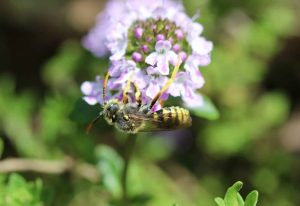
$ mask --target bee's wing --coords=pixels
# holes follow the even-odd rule
[[[157,131],[161,131],[168,130],[163,127],[159,126],[163,123],[161,120],[157,120],[152,117],[148,115],[134,114],[130,114],[130,119],[134,122],[141,122],[141,126],[137,129],[139,133],[140,132],[146,132]]]
[[[179,129],[189,127],[191,124],[191,118],[188,111],[182,108],[178,107],[167,107],[152,113],[148,114],[143,114],[139,113],[133,114],[130,115],[132,119],[138,121],[143,122],[138,130],[140,132],[159,131]]]

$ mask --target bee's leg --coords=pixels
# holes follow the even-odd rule
[[[141,94],[140,90],[139,89],[135,83],[133,82],[132,82],[134,86],[135,90],[135,99],[138,104],[138,107],[140,107],[142,103]]]
[[[127,80],[127,82],[126,86],[123,92],[123,99],[122,100],[124,104],[127,104],[128,102],[128,98],[127,93],[130,88],[131,81],[130,78]]]
[[[109,72],[107,72],[104,79],[103,86],[103,102],[105,105],[106,101],[106,89],[109,76]]]
[[[164,100],[160,100],[160,104],[162,108],[163,107],[165,102]]]
[[[150,105],[150,109],[154,106],[157,101],[161,96],[168,88],[174,80],[175,77],[177,73],[182,62],[180,57],[179,57],[177,62],[174,68],[170,78],[169,79],[165,85],[158,93],[153,99]]]

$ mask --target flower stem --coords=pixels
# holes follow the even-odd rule
[[[124,148],[123,159],[124,157],[124,167],[122,173],[121,179],[122,195],[122,202],[125,204],[129,203],[128,194],[127,180],[128,174],[129,165],[133,152],[136,141],[137,135],[135,134],[128,136],[125,143]]]

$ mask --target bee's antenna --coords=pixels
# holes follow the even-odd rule
[[[106,89],[109,76],[109,72],[107,72],[104,79],[103,86],[103,102],[105,105],[106,101]]]
[[[169,87],[174,80],[177,73],[179,69],[182,62],[181,58],[179,57],[178,56],[178,60],[174,68],[170,78],[169,79],[165,85],[158,93],[153,99],[151,103],[150,104],[150,109],[154,106],[157,101],[161,96]]]
[[[100,112],[98,116],[92,121],[90,122],[86,129],[86,134],[89,134],[91,129],[92,129],[93,125],[97,122],[102,115],[102,112]]]
[[[103,104],[106,104],[106,89],[109,76],[109,72],[107,72],[104,79],[103,86],[103,97],[102,95],[103,100]],[[99,119],[102,115],[102,112],[100,112],[98,116],[92,121],[89,123],[86,129],[86,134],[90,134],[89,133],[93,126]]]

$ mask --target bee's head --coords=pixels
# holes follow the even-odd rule
[[[105,103],[103,111],[103,114],[106,120],[108,120],[109,123],[113,123],[114,122],[116,118],[116,114],[119,110],[120,109],[120,105],[118,101],[119,100],[112,99],[114,100],[109,100],[109,101]]]

